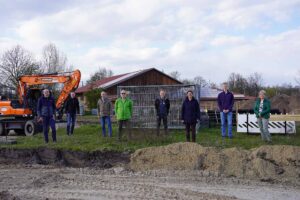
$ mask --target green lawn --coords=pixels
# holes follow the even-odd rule
[[[58,129],[57,138],[58,142],[54,145],[51,141],[51,133],[49,136],[50,142],[48,145],[44,144],[42,133],[40,133],[32,137],[18,137],[16,145],[1,145],[10,148],[35,148],[47,146],[51,148],[75,150],[88,151],[103,150],[126,151],[133,151],[137,149],[145,147],[167,145],[167,144],[185,141],[184,131],[182,130],[170,131],[169,137],[161,137],[157,138],[153,132],[148,130],[135,130],[133,134],[133,140],[128,142],[125,136],[122,142],[118,142],[115,137],[109,138],[103,138],[101,134],[100,126],[96,125],[85,125],[75,129],[75,132],[73,136],[67,136],[64,129]],[[214,146],[219,148],[238,147],[248,149],[260,146],[266,144],[260,140],[260,135],[249,135],[242,133],[238,133],[234,132],[234,137],[232,140],[228,139],[222,140],[219,129],[215,128],[209,129],[202,129],[197,136],[197,143],[198,143],[204,146]],[[298,127],[296,135],[284,136],[272,136],[273,144],[295,145],[300,147],[300,127]],[[116,136],[116,125],[113,128],[113,135]]]

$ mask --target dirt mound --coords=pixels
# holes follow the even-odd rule
[[[300,147],[286,146],[263,146],[259,148],[250,150],[245,150],[237,148],[219,149],[212,147],[203,147],[200,145],[193,143],[178,143],[165,146],[153,147],[137,150],[131,157],[130,168],[138,171],[158,169],[181,170],[202,170],[208,173],[230,177],[257,179],[269,181],[292,181],[300,184]]]

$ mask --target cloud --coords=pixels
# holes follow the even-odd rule
[[[228,0],[219,1],[215,0],[194,0],[190,1],[170,0],[161,1],[157,0],[149,1],[131,0],[117,1],[107,0],[88,2],[79,0],[75,1],[64,0],[60,5],[46,1],[39,11],[40,2],[32,0],[30,9],[22,4],[17,7],[18,17],[9,16],[11,24],[0,33],[0,47],[2,51],[17,43],[32,51],[38,58],[41,53],[43,46],[50,42],[54,43],[67,54],[70,63],[81,69],[84,80],[100,66],[110,68],[117,73],[121,73],[148,67],[156,67],[167,72],[176,70],[181,72],[182,77],[191,77],[199,75],[216,82],[222,82],[230,72],[248,74],[254,71],[262,72],[268,83],[293,82],[293,74],[298,68],[300,45],[299,30],[300,26],[299,22],[300,0],[283,1],[277,0],[273,1],[269,0],[240,1]],[[47,4],[50,8],[49,11],[42,12],[47,8]],[[284,75],[285,79],[280,79],[280,73]],[[12,7],[12,2],[5,8]],[[0,13],[0,18],[5,15]]]
[[[222,46],[226,45],[224,46],[238,45],[242,44],[246,42],[245,38],[241,36],[232,36],[224,35],[220,35],[218,36],[211,41],[211,45],[216,46]]]

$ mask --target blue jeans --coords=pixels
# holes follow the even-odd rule
[[[100,118],[100,122],[102,127],[102,133],[105,138],[106,136],[106,126],[105,128],[106,121],[108,126],[109,132],[109,137],[112,137],[112,129],[111,120],[110,116],[104,116]]]
[[[225,112],[220,112],[221,122],[221,127],[222,137],[226,137],[226,120],[227,118],[228,132],[228,137],[231,138],[232,138],[232,112],[224,113]]]
[[[52,136],[53,142],[56,142],[56,134],[55,119],[54,121],[53,116],[45,116],[41,117],[43,118],[43,130],[45,142],[48,143],[48,137],[49,125],[51,128],[52,132]]]
[[[76,120],[76,113],[67,113],[67,133],[68,135],[73,134],[74,129]]]

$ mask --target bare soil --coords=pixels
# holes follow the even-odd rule
[[[97,152],[87,153],[48,149],[44,148],[33,150],[0,149],[0,200],[76,199],[146,199],[166,200],[171,199],[205,199],[210,200],[253,199],[269,200],[273,199],[298,200],[300,196],[300,147],[286,146],[264,146],[250,150],[246,150],[234,148],[226,149],[219,149],[212,147],[203,147],[194,143],[178,143],[165,146],[141,149],[132,154],[112,152]]]
[[[154,170],[142,172],[134,172],[121,166],[103,170],[92,168],[73,168],[63,167],[61,168],[49,165],[26,165],[22,164],[14,165],[2,165],[0,167],[0,199],[5,200],[20,199],[24,200],[53,199],[151,199],[200,199],[216,200],[247,199],[262,199],[266,200],[273,199],[299,199],[300,193],[300,188],[295,186],[252,181],[234,178],[227,178],[210,174],[206,174],[200,171],[192,170]]]
[[[300,147],[283,145],[263,146],[251,150],[247,150],[235,148],[219,149],[212,147],[204,147],[198,144],[184,142],[186,143],[178,143],[165,146],[140,149],[131,155],[131,160],[130,165],[131,169],[139,171],[163,169],[176,170],[199,170],[204,172],[227,177],[233,177],[265,181],[271,182],[290,183],[294,185],[300,186]]]

